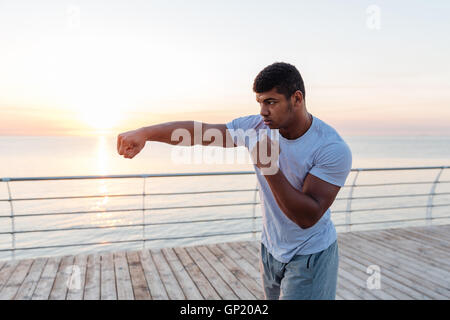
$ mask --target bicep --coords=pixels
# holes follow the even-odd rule
[[[236,145],[233,141],[233,138],[227,128],[226,124],[215,124],[203,123],[203,145],[219,146],[223,147],[228,148],[236,147]]]
[[[302,192],[310,197],[316,201],[320,208],[322,214],[331,206],[335,199],[341,187],[327,182],[311,174],[307,174],[303,185]]]

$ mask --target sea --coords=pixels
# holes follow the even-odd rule
[[[258,194],[255,174],[180,176],[176,173],[200,173],[254,171],[249,161],[225,161],[224,149],[207,147],[178,147],[156,142],[147,142],[145,147],[134,159],[125,159],[117,153],[117,135],[102,135],[93,137],[57,136],[0,136],[0,178],[33,177],[59,177],[143,174],[176,174],[172,177],[44,180],[0,182],[0,259],[27,258],[96,252],[110,250],[128,250],[195,245],[231,241],[260,240],[261,220],[261,208]],[[450,187],[450,169],[434,169],[359,171],[355,169],[380,168],[400,168],[450,166],[450,136],[343,136],[353,152],[353,170],[331,208],[333,221],[338,232],[356,231],[428,224],[450,223]],[[210,155],[199,162],[195,155]]]

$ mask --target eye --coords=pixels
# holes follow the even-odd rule
[[[269,101],[268,104],[271,105],[275,104],[275,101]]]

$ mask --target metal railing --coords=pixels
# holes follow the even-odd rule
[[[208,176],[241,175],[254,175],[255,171],[240,171],[238,172],[215,172],[160,174],[118,175],[96,176],[29,177],[1,178],[0,182],[6,183],[8,199],[0,199],[0,203],[5,201],[9,203],[10,211],[9,215],[0,215],[0,219],[11,219],[11,231],[0,232],[0,235],[11,235],[11,248],[0,249],[0,252],[10,252],[13,259],[17,250],[30,250],[111,244],[141,242],[144,247],[146,242],[160,240],[168,240],[249,234],[255,235],[261,231],[255,228],[255,221],[262,218],[256,214],[257,196],[258,188],[237,189],[229,190],[211,190],[184,192],[173,192],[145,193],[146,179]],[[336,227],[342,226],[346,227],[346,231],[350,231],[353,225],[374,224],[390,222],[401,222],[425,220],[429,223],[436,219],[448,219],[450,216],[433,217],[432,210],[436,207],[450,207],[450,203],[434,204],[434,196],[450,195],[450,192],[444,192],[436,193],[436,188],[438,184],[450,183],[450,181],[442,181],[440,178],[444,170],[450,168],[450,166],[436,166],[432,167],[408,167],[386,168],[360,168],[352,169],[354,175],[350,184],[346,184],[343,188],[350,188],[347,197],[339,197],[334,201],[346,201],[346,210],[333,210],[332,214],[345,214],[345,222],[341,224],[335,224]],[[143,178],[143,192],[131,194],[112,194],[73,196],[18,198],[13,198],[10,186],[10,182],[28,181],[89,180],[96,179],[123,179]],[[142,227],[142,235],[140,239],[131,239],[110,241],[86,242],[42,246],[16,247],[16,235],[43,232],[55,232],[75,230],[85,230],[119,228]],[[142,223],[115,225],[85,226],[28,230],[16,230],[15,220],[20,217],[31,217],[65,215],[75,215],[112,212],[142,211]],[[86,211],[52,212],[42,212],[27,214],[17,214],[14,209],[14,203],[20,201],[32,201],[51,200],[97,198],[102,197],[142,197],[142,208],[133,208]],[[181,236],[147,238],[145,234],[145,227],[158,225],[183,224],[192,224],[196,223],[238,220],[249,220],[253,221],[251,230],[246,230],[231,232],[196,234]],[[231,207],[234,206],[252,206],[252,214],[244,217],[229,217],[209,219],[157,222],[146,222],[146,212],[174,209],[193,209],[213,207]],[[231,193],[234,192],[253,192],[253,201],[247,202],[195,205],[184,206],[146,207],[145,202],[146,197],[157,196]],[[422,170],[439,170],[433,180],[425,181],[358,184],[357,180],[363,172],[392,171],[402,171],[405,170],[413,171]],[[423,218],[416,218],[362,222],[352,222],[352,214],[356,212],[405,209],[412,209],[425,208],[427,212]],[[389,194],[362,196],[354,196],[355,188],[384,187],[398,185],[417,185],[419,184],[430,184],[429,193],[399,194],[395,195]],[[355,200],[424,197],[428,197],[426,205],[420,205],[354,209],[352,205]]]

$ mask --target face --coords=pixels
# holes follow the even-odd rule
[[[277,92],[275,88],[271,90],[261,93],[256,93],[256,100],[260,105],[261,108],[260,113],[264,120],[264,122],[270,129],[274,129],[287,127],[293,117],[293,106],[292,101],[287,99],[284,95]]]

